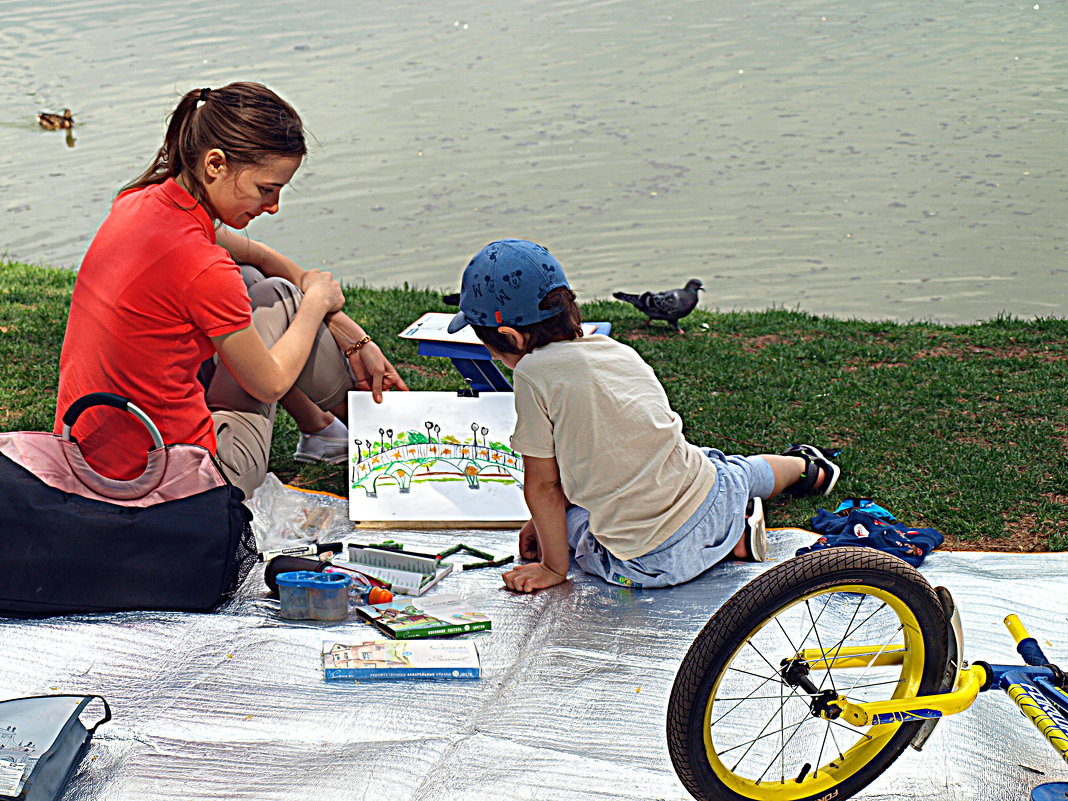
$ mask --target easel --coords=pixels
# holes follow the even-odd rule
[[[450,336],[445,329],[453,315],[446,313],[426,313],[399,334],[399,337],[418,340],[418,355],[449,358],[474,392],[512,392],[512,387],[505,376],[494,363],[488,350],[466,329]],[[611,322],[584,323],[584,335],[598,334],[611,335]]]

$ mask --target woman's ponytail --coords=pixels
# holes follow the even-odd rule
[[[236,82],[218,89],[203,88],[187,91],[171,114],[163,143],[147,169],[120,191],[126,191],[160,183],[184,175],[190,194],[214,216],[214,211],[207,202],[207,195],[196,168],[201,156],[213,147],[222,150],[232,168],[263,164],[269,159],[279,157],[303,157],[307,152],[302,121],[295,110],[270,89],[258,83]]]

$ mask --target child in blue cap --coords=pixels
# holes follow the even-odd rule
[[[510,446],[524,456],[524,496],[532,518],[520,530],[520,555],[534,561],[503,574],[507,588],[527,592],[566,582],[572,549],[579,567],[610,582],[632,587],[664,587],[688,581],[729,556],[762,562],[767,552],[759,500],[781,493],[828,495],[841,471],[818,447],[794,445],[782,455],[732,456],[685,441],[680,420],[651,368],[629,347],[604,335],[582,336],[581,315],[559,262],[544,248],[526,240],[508,239],[490,243],[471,259],[462,276],[460,310],[448,327],[452,333],[470,324],[494,357],[513,370],[517,422]],[[751,504],[750,525],[746,526],[746,509]]]

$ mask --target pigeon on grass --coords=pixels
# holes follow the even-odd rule
[[[680,333],[684,333],[678,321],[692,312],[698,303],[698,291],[703,291],[703,283],[697,279],[690,279],[684,288],[655,292],[647,292],[637,295],[620,292],[614,292],[612,297],[632,304],[649,318],[646,322],[647,327],[654,320],[666,320]]]

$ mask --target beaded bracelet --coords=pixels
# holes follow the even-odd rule
[[[371,335],[365,335],[365,336],[344,350],[345,357],[348,358],[354,353],[359,350],[364,346],[372,341]]]

